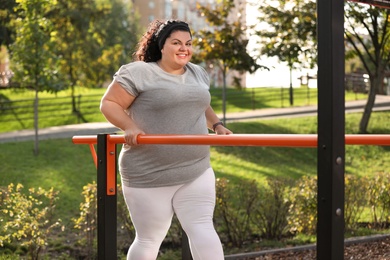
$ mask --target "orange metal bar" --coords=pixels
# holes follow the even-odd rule
[[[290,147],[317,147],[317,135],[313,134],[245,134],[219,135],[211,134],[209,135],[140,135],[137,140],[139,144],[165,144],[188,145],[209,145],[232,146],[267,146]],[[345,143],[348,145],[369,145],[390,146],[390,135],[345,135]],[[94,144],[98,141],[96,136],[73,136],[73,143],[78,144]],[[109,142],[117,144],[125,142],[123,135],[110,135],[108,138]]]
[[[106,189],[107,195],[115,195],[116,193],[116,154],[115,150],[116,148],[116,144],[112,142],[107,137],[107,152],[106,150],[107,166],[106,170],[107,178],[107,182]]]
[[[261,146],[284,147],[317,147],[317,135],[311,134],[245,134],[219,135],[211,134],[209,135],[140,135],[137,138],[139,144],[159,144],[182,145],[204,145],[227,146]],[[115,179],[115,144],[124,143],[124,135],[109,135],[107,138],[107,178],[108,182],[107,187],[107,194],[114,195],[116,190]],[[345,135],[345,144],[350,145],[367,145],[390,146],[390,135]],[[74,136],[72,140],[74,144],[89,144],[90,149],[96,168],[97,166],[97,156],[94,146],[97,142],[97,136]]]
[[[95,148],[94,143],[89,143],[89,146],[92,157],[96,168],[97,168],[97,156]]]

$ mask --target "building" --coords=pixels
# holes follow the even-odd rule
[[[150,22],[156,19],[179,19],[188,22],[193,30],[200,30],[206,27],[206,23],[202,16],[197,12],[196,5],[197,3],[204,4],[214,4],[216,0],[199,0],[201,1],[193,0],[133,0],[133,5],[136,11],[140,14],[141,18],[140,21],[142,26],[146,29]]]
[[[205,29],[210,29],[201,13],[200,14],[196,7],[197,3],[203,5],[215,5],[217,1],[215,0],[140,0],[132,0],[135,11],[140,14],[140,22],[142,27],[147,28],[150,22],[156,19],[179,19],[187,22],[190,26],[192,30],[197,31]],[[236,11],[231,14],[230,15],[229,19],[240,19],[246,25],[246,0],[236,0]],[[238,78],[240,81],[241,86],[245,87],[246,83],[246,78],[245,74],[240,74],[232,70],[227,77],[227,82],[228,86],[234,85],[234,80]],[[223,85],[222,73],[215,68],[207,68],[210,74],[212,85],[219,86]]]

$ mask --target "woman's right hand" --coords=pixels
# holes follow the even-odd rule
[[[128,109],[134,101],[136,97],[128,93],[119,83],[114,80],[110,85],[107,90],[102,99],[100,108],[102,112],[108,121],[117,127],[121,129],[124,133],[125,142],[130,146],[137,145],[137,136],[141,134],[145,134],[135,123],[124,110]]]
[[[137,127],[135,126],[131,126],[133,127],[127,128],[125,129],[124,134],[124,138],[127,145],[133,146],[138,145],[137,139],[138,135],[142,135],[146,133]]]

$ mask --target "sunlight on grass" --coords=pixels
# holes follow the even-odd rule
[[[34,142],[7,143],[1,144],[0,160],[2,164],[0,170],[0,186],[5,186],[11,183],[21,183],[27,188],[40,186],[47,189],[53,187],[60,192],[60,200],[57,207],[57,215],[65,221],[69,221],[78,211],[82,198],[81,194],[83,186],[96,180],[96,170],[92,160],[88,146],[84,145],[74,145],[70,139],[40,141],[40,154],[36,158],[33,154]],[[306,175],[314,176],[317,171],[317,150],[309,148],[259,147],[242,147],[216,146],[211,148],[211,162],[218,178],[227,178],[232,182],[238,182],[243,179],[256,180],[263,183],[268,176],[279,176],[296,179]],[[390,168],[390,148],[377,146],[346,146],[346,174],[352,174],[362,176],[372,176],[379,172],[388,172]],[[275,133],[279,134],[290,133],[316,133],[316,120],[314,116],[301,118],[279,119],[273,120],[269,119],[246,122],[231,123],[227,125],[236,133],[261,133],[270,134]],[[390,129],[386,120],[390,112],[375,112],[372,117],[369,128],[372,133],[389,133]],[[354,133],[357,128],[356,118],[360,118],[360,114],[348,114],[347,119],[348,124],[346,128],[347,133]]]

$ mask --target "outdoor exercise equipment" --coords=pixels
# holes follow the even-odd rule
[[[74,136],[72,140],[76,144],[88,144],[95,164],[97,168],[98,212],[98,259],[117,259],[117,236],[116,232],[117,220],[117,144],[123,144],[125,140],[123,135],[100,134],[96,136]],[[211,134],[209,135],[138,135],[137,140],[140,145],[149,145],[153,144],[162,145],[202,145],[225,146],[257,146],[280,147],[290,147],[313,148],[317,147],[318,141],[317,135],[309,134],[247,134],[217,135]],[[345,143],[349,145],[373,145],[390,146],[390,135],[345,135]],[[183,235],[182,259],[191,259],[187,238]],[[339,165],[343,163],[341,158],[337,158],[333,164]],[[334,215],[342,215],[342,212],[336,211]],[[324,245],[324,247],[329,247],[332,245]],[[317,234],[318,239],[321,234]]]

